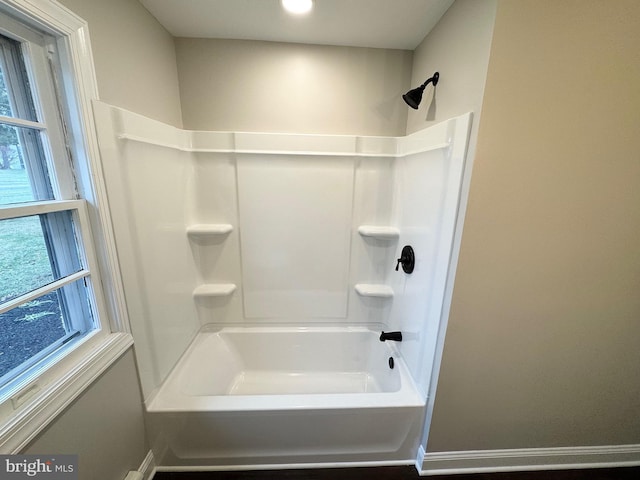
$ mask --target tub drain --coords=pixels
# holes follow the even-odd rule
[[[391,369],[393,369],[395,365],[395,363],[393,357],[389,357],[388,362],[390,370]]]

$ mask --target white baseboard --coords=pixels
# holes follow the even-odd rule
[[[152,450],[149,450],[143,461],[138,469],[143,475],[143,480],[148,480],[152,479],[155,473],[156,469],[156,464],[154,455]]]
[[[629,445],[576,447],[512,449],[425,453],[424,448],[420,446],[416,467],[421,476],[495,472],[548,470],[640,466],[640,444]]]

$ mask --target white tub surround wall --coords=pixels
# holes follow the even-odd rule
[[[177,150],[132,141],[126,142],[118,138],[115,132],[128,131],[143,138],[151,137],[170,144],[179,144],[184,136],[184,131],[153,120],[124,112],[101,102],[94,102],[94,110],[106,184],[121,271],[143,394],[145,398],[160,384],[183,353],[200,327],[192,298],[196,270],[192,256],[184,244],[186,236],[185,221],[187,194],[190,190],[191,174],[190,154]]]
[[[460,200],[471,114],[466,114],[405,137],[372,137],[183,131],[99,102],[94,104],[116,232],[145,399],[148,403],[202,326],[235,327],[280,326],[303,327],[316,326],[365,327],[378,331],[403,331],[403,341],[396,346],[424,399],[446,322],[441,316]],[[411,275],[394,269],[403,246],[411,243],[416,253],[416,269]]]
[[[460,235],[456,228],[459,212],[467,206],[461,201],[468,140],[471,124],[471,114],[466,114],[399,139],[401,153],[394,160],[393,223],[402,234],[396,246],[394,266],[401,255],[404,245],[411,245],[415,253],[415,266],[412,274],[405,274],[402,270],[386,269],[384,283],[395,292],[389,315],[393,329],[403,331],[402,353],[418,386],[426,398],[434,362],[443,344],[447,318],[443,314],[446,299],[444,294],[447,283],[454,281],[448,276],[455,267],[452,261],[454,234]]]
[[[237,154],[237,177],[240,218],[243,300],[244,314],[247,319],[273,318],[277,319],[346,318],[349,293],[349,264],[352,216],[354,158],[276,154],[268,158],[258,154]]]

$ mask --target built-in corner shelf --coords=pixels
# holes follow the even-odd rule
[[[394,296],[394,293],[392,288],[386,285],[378,284],[356,284],[355,289],[358,294],[365,297],[390,298]]]
[[[225,235],[229,233],[233,230],[233,226],[229,224],[195,224],[187,227],[187,235],[191,237],[221,236]]]
[[[386,226],[379,226],[363,225],[358,228],[359,234],[364,237],[371,237],[379,239],[386,239],[390,240],[398,238],[400,233],[398,229],[394,227]]]
[[[388,246],[394,245],[393,241],[398,239],[400,235],[399,229],[389,226],[360,225],[357,232],[363,237],[373,238],[379,240],[384,240],[389,241]],[[359,283],[354,286],[355,290],[359,295],[364,297],[385,298],[392,298],[394,294],[393,290],[390,286],[382,284],[373,284]]]
[[[236,284],[204,284],[197,287],[193,292],[194,298],[211,297],[217,297],[228,296],[232,294],[236,288]]]

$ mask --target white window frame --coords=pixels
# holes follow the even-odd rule
[[[101,329],[77,342],[70,352],[44,363],[39,373],[15,388],[8,397],[0,400],[0,453],[18,453],[134,343],[130,331],[102,171],[91,103],[99,98],[86,22],[58,3],[50,0],[0,0],[0,32],[11,32],[12,36],[31,42],[24,55],[29,56],[29,48],[56,48],[59,60],[56,75],[63,102],[57,105],[58,97],[52,89],[42,86],[37,87],[39,97],[34,103],[55,107],[38,112],[47,128],[58,128],[59,119],[52,118],[61,108],[63,112],[62,130],[48,137],[55,161],[71,158],[75,175],[58,177],[52,183],[61,187],[56,195],[67,200],[31,203],[28,207],[3,207],[0,219],[33,214],[71,210],[81,235],[94,291]],[[43,45],[29,37],[32,30],[54,39],[52,43]],[[71,191],[79,191],[82,200],[70,199]],[[31,63],[33,69],[47,68],[37,60]],[[67,168],[55,169],[56,173],[72,170]],[[56,155],[62,148],[69,155]],[[54,138],[67,139],[62,143]],[[42,57],[34,54],[33,59]]]

